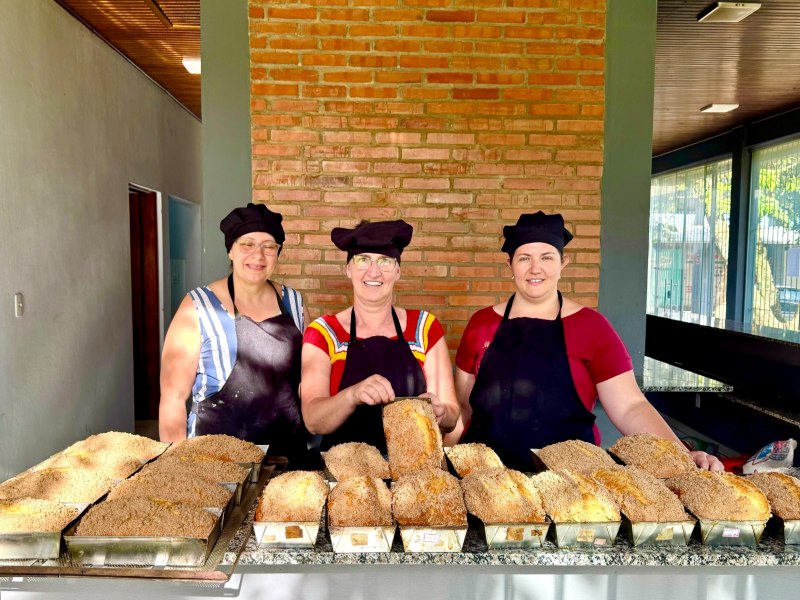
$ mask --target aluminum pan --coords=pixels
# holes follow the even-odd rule
[[[540,523],[494,524],[483,524],[486,542],[488,549],[525,548],[538,548],[542,546],[546,538],[550,526],[550,522]]]
[[[385,553],[390,552],[394,537],[396,525],[377,527],[328,527],[334,553],[363,553],[368,552]]]
[[[399,526],[405,552],[461,552],[467,530],[466,526],[456,528]]]
[[[786,545],[793,545],[800,544],[800,520],[784,520],[778,518],[778,522],[782,526],[783,540]]]
[[[280,548],[284,547],[312,549],[315,545],[320,530],[320,522],[263,522],[253,521],[253,532],[258,545],[273,548]]]
[[[88,507],[90,503],[63,503],[66,505],[77,509],[79,514],[62,530],[51,532],[32,532],[0,534],[0,560],[23,560],[27,559],[44,560],[53,560],[59,558],[63,531],[72,527]]]
[[[251,468],[249,481],[252,483],[258,483],[261,473],[262,466],[266,462],[269,445],[256,445],[265,453],[261,462],[240,462],[236,463],[245,468]]]
[[[666,546],[671,547],[686,546],[690,540],[696,524],[695,520],[668,522],[631,522],[628,518],[623,518],[622,527],[623,534],[629,539],[633,546]]]
[[[118,537],[74,536],[74,525],[64,536],[68,551],[74,564],[92,566],[120,565],[158,567],[171,566],[194,567],[203,565],[222,531],[223,523],[220,509],[205,509],[218,515],[216,524],[207,538],[168,537]]]
[[[766,521],[719,521],[699,519],[702,543],[707,545],[720,546],[745,546],[756,547],[766,526]]]
[[[550,530],[556,544],[560,548],[584,548],[609,547],[614,545],[621,522],[616,521],[612,522],[580,523],[554,523]]]

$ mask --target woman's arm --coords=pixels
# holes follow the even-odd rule
[[[460,412],[454,385],[452,366],[445,339],[443,336],[427,353],[423,369],[426,379],[428,392],[427,396],[431,397],[433,410],[440,428],[444,432],[451,432],[457,426]]]
[[[637,433],[650,433],[660,437],[678,442],[683,447],[679,439],[661,416],[643,395],[640,390],[634,376],[633,371],[628,371],[597,384],[597,392],[604,409],[612,422],[623,435],[631,435]],[[720,471],[724,470],[722,463],[711,455],[698,451],[690,453],[698,467],[714,471]]]
[[[456,366],[455,369],[455,386],[456,396],[460,410],[459,418],[453,431],[447,434],[444,439],[444,445],[449,446],[459,443],[462,436],[472,416],[472,410],[469,399],[477,377],[474,374],[468,373]]]
[[[395,397],[391,384],[387,379],[379,375],[372,375],[359,383],[339,391],[336,395],[330,396],[331,363],[330,358],[326,352],[310,343],[304,343],[302,351],[302,366],[300,392],[302,415],[307,429],[313,434],[328,434],[338,429],[353,412],[358,404],[384,404]]]
[[[180,305],[172,321],[165,337],[161,367],[160,384],[161,392],[159,408],[159,436],[162,441],[177,441],[185,439],[187,418],[186,401],[190,395],[197,371],[199,362],[201,341],[200,323],[192,300],[188,295]]]

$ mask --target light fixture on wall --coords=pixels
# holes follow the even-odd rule
[[[707,113],[726,113],[738,109],[739,104],[730,104],[714,103],[706,106],[700,109],[700,112]]]
[[[741,21],[756,11],[761,7],[761,3],[731,2],[714,2],[697,15],[697,21],[705,23],[736,23]]]
[[[194,74],[201,74],[201,58],[196,58],[184,57],[182,61],[183,65],[189,73]]]

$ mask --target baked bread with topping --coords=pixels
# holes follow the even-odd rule
[[[764,521],[770,517],[770,505],[765,495],[752,483],[744,478],[728,473],[718,473],[696,469],[666,480],[666,486],[676,494],[687,509],[699,518],[709,520],[754,521]]]
[[[568,470],[573,473],[589,475],[598,469],[612,466],[616,464],[606,451],[595,445],[581,440],[568,440],[546,446],[539,451],[539,457],[550,470],[557,471]]]
[[[392,511],[397,522],[404,526],[443,527],[465,527],[467,523],[463,493],[458,478],[440,469],[427,469],[403,475],[397,480],[392,489]]]
[[[328,486],[321,474],[315,471],[290,471],[271,478],[259,497],[255,515],[255,521],[292,522],[320,522],[324,505],[328,494]]]
[[[83,453],[97,453],[110,452],[122,454],[135,458],[141,462],[146,462],[160,455],[168,445],[146,437],[128,433],[115,431],[110,431],[90,436],[74,444],[66,449],[64,453],[78,452]]]
[[[142,462],[137,458],[116,450],[98,451],[79,450],[75,449],[57,454],[36,466],[33,470],[41,470],[50,468],[61,469],[83,469],[98,472],[113,480],[120,480],[128,477],[142,467]]]
[[[466,443],[464,444],[458,444],[445,450],[448,458],[453,466],[459,477],[464,478],[472,473],[494,469],[503,468],[504,466],[498,455],[490,448],[484,444],[480,443]]]
[[[779,472],[767,472],[765,473],[757,473],[748,477],[749,481],[756,485],[766,497],[774,514],[785,520],[800,520],[800,480],[787,474]]]
[[[381,479],[390,479],[389,464],[374,446],[359,442],[351,442],[337,445],[330,448],[323,456],[326,467],[335,481],[343,481],[352,477],[361,476],[375,477]]]
[[[47,500],[27,498],[12,500],[0,500],[0,534],[55,532],[61,531],[74,519],[78,516],[78,509],[60,503]]]
[[[379,527],[392,526],[394,523],[392,515],[392,494],[387,486],[381,479],[363,476],[359,476],[337,483],[328,496],[328,517],[330,527]]]
[[[397,481],[401,476],[423,469],[442,469],[444,457],[441,434],[430,401],[422,399],[405,399],[383,406],[383,424],[388,453],[389,465],[392,478]]]
[[[640,433],[619,438],[609,449],[615,455],[627,465],[638,467],[659,478],[669,478],[697,468],[691,456],[680,443],[648,433]]]
[[[143,467],[141,474],[169,473],[182,472],[218,483],[243,483],[249,474],[248,469],[234,462],[228,462],[205,456],[179,455],[172,455],[161,457]]]
[[[606,489],[590,476],[564,471],[545,471],[531,477],[534,485],[539,492],[546,514],[556,523],[588,523],[618,521],[621,519],[619,509],[614,499]]]
[[[163,501],[156,501],[146,498],[133,497],[104,501],[90,508],[86,515],[79,522],[75,531],[75,536],[100,537],[183,537],[203,539],[208,538],[217,522],[217,516],[197,506]]]
[[[545,522],[545,514],[539,494],[530,478],[519,471],[502,468],[475,471],[461,480],[466,509],[487,524],[540,523]]]
[[[0,485],[0,499],[36,498],[60,502],[73,503],[94,502],[108,492],[113,483],[111,479],[99,472],[91,470],[78,468],[43,468],[38,470],[28,470],[5,482]]]
[[[265,453],[253,443],[231,436],[223,434],[212,434],[199,436],[183,440],[172,444],[167,451],[167,455],[189,455],[214,458],[230,462],[262,462]]]
[[[196,474],[183,471],[159,472],[149,471],[139,473],[115,486],[108,495],[108,500],[136,497],[194,505],[200,507],[224,508],[228,503],[232,495],[231,491],[217,482],[205,478],[200,474]]]
[[[642,469],[632,466],[614,466],[595,471],[593,478],[600,482],[610,493],[620,508],[621,512],[633,522],[670,522],[685,521],[690,518],[685,511],[683,505],[676,495],[665,486],[663,482]]]

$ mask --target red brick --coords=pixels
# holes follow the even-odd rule
[[[319,17],[321,21],[367,21],[369,18],[369,10],[363,9],[347,9],[338,8],[334,9],[321,9],[319,12]]]
[[[602,132],[604,128],[604,124],[603,121],[597,120],[558,120],[556,124],[558,132],[566,131],[573,132],[589,132],[593,133]]]
[[[349,63],[351,66],[362,67],[394,68],[397,64],[397,56],[375,55],[355,55],[349,57]]]
[[[395,98],[397,95],[397,88],[389,87],[382,88],[369,86],[371,87],[351,87],[349,93],[351,97],[360,98]]]
[[[506,27],[505,32],[506,37],[512,39],[516,38],[535,39],[550,39],[554,37],[555,28],[545,27],[519,27],[514,26],[510,27]]]
[[[525,78],[523,74],[519,73],[477,73],[477,84],[500,85],[519,85],[523,83]]]
[[[350,39],[321,39],[321,45],[322,49],[328,51],[333,51],[338,52],[342,51],[349,52],[366,52],[370,51],[370,42]]]
[[[435,53],[442,53],[456,55],[459,53],[465,54],[473,52],[473,42],[467,41],[446,41],[438,40],[436,41],[424,41],[424,47],[426,52]]]
[[[422,21],[424,14],[421,10],[401,9],[394,9],[382,10],[378,9],[373,11],[373,19],[377,21],[409,22]]]
[[[444,68],[448,67],[448,59],[443,57],[417,56],[400,56],[399,61],[399,66],[405,68],[418,68],[422,69],[429,68]]]
[[[319,142],[319,133],[314,131],[281,130],[272,130],[269,138],[273,141],[300,142]]]
[[[404,148],[402,151],[402,160],[450,160],[450,153],[449,149],[425,148]]]
[[[385,25],[350,25],[350,35],[360,37],[387,37],[396,35],[396,26],[387,24]]]
[[[465,89],[457,88],[453,90],[453,95],[454,99],[465,99],[488,100],[494,100],[499,98],[499,90],[496,88],[475,88]]]
[[[256,64],[298,64],[298,58],[296,54],[292,53],[281,53],[259,52],[255,52],[251,53],[251,61]]]
[[[316,71],[307,69],[271,69],[269,72],[270,77],[274,80],[279,81],[293,81],[314,82],[318,82],[318,74]]]
[[[415,72],[399,72],[395,71],[393,72],[380,72],[376,73],[376,82],[381,83],[419,83],[422,81],[422,77],[421,73]]]
[[[440,38],[447,37],[449,33],[449,28],[446,26],[422,25],[403,25],[400,29],[400,35],[404,37],[417,37]]]
[[[285,84],[253,84],[251,87],[251,93],[254,95],[273,96],[271,95],[296,96],[298,93],[299,88],[297,85]]]
[[[414,53],[419,52],[421,45],[419,41],[399,40],[389,39],[391,40],[376,40],[374,43],[375,50],[379,52],[403,52]]]
[[[316,37],[322,37],[347,36],[347,26],[344,24],[320,23],[314,23],[306,26],[308,35]]]
[[[282,8],[272,7],[268,9],[267,14],[270,19],[281,19],[302,20],[317,19],[317,10],[314,8]]]
[[[477,19],[479,22],[500,23],[524,23],[526,18],[526,13],[519,11],[477,11]]]
[[[343,72],[327,72],[323,74],[323,80],[326,82],[347,82],[364,83],[372,81],[372,73],[361,71],[347,71]]]
[[[342,86],[317,86],[307,85],[303,87],[302,95],[305,97],[344,97],[346,94],[346,88]]]
[[[474,22],[476,19],[475,11],[467,10],[430,10],[425,14],[427,21],[438,22]]]
[[[304,55],[301,59],[303,65],[308,66],[345,66],[346,62],[346,57],[341,55],[319,54],[314,54],[310,55]]]

